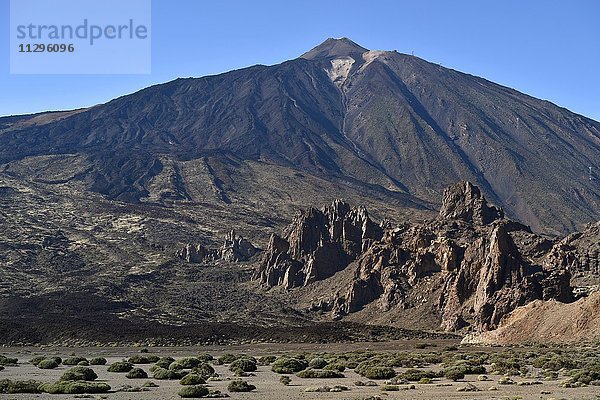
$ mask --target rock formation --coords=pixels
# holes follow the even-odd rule
[[[321,301],[321,310],[332,312],[332,317],[337,319],[358,311],[368,305],[375,304],[383,311],[411,308],[426,302],[437,315],[442,328],[453,331],[468,326],[477,330],[488,330],[497,327],[503,317],[516,308],[537,299],[543,300],[554,299],[565,302],[572,301],[569,270],[554,264],[538,262],[541,253],[551,248],[551,242],[531,232],[528,227],[505,218],[502,209],[488,205],[477,187],[468,182],[461,182],[451,186],[445,190],[441,209],[437,218],[420,224],[406,224],[396,227],[388,227],[381,232],[367,216],[366,209],[355,209],[351,212],[347,204],[339,201],[322,211],[312,209],[302,214],[288,227],[285,239],[273,234],[259,270],[259,280],[269,286],[281,285],[287,288],[307,285],[318,280],[325,280],[340,270],[348,268],[352,277],[345,290],[338,290]]]
[[[364,207],[351,208],[348,204],[340,200],[335,200],[331,205],[321,210],[313,208],[301,212],[286,229],[282,238],[274,233],[271,237],[256,277],[260,282],[270,286],[281,285],[287,288],[304,286],[318,280],[326,279],[345,267],[363,252],[375,241],[381,239],[382,229],[369,218],[367,211]]]
[[[176,256],[190,263],[198,263],[216,261],[223,260],[221,261],[234,262],[247,261],[259,251],[252,243],[242,237],[236,235],[235,230],[231,230],[225,237],[223,245],[217,249],[210,249],[200,244],[187,244],[182,248],[177,251]]]

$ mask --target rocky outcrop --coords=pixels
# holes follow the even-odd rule
[[[187,244],[182,248],[177,251],[176,256],[190,263],[196,263],[220,261],[234,262],[247,261],[260,250],[254,246],[247,240],[242,237],[236,235],[235,231],[231,230],[225,237],[223,245],[217,249],[210,249],[200,244]]]
[[[308,285],[312,282],[328,278],[347,266],[375,241],[381,239],[382,229],[369,218],[367,211],[364,207],[351,208],[347,203],[341,200],[335,200],[331,205],[322,209],[310,208],[300,213],[284,231],[283,237],[272,235],[255,278],[270,287],[279,285],[290,288]]]
[[[288,229],[286,238],[272,237],[261,266],[259,278],[269,286],[282,285],[288,288],[307,285],[315,280],[324,280],[345,267],[350,280],[341,291],[338,282],[330,282],[337,289],[319,299],[320,309],[330,311],[335,320],[374,305],[383,312],[398,309],[408,309],[427,304],[429,309],[436,314],[442,328],[453,331],[468,327],[477,330],[488,330],[497,327],[503,317],[516,308],[532,301],[553,299],[565,302],[572,301],[569,270],[538,262],[551,246],[548,240],[532,233],[528,227],[505,218],[501,209],[488,205],[478,188],[467,182],[461,182],[446,189],[438,218],[422,223],[388,227],[381,233],[375,229],[376,225],[366,217],[366,210],[361,209],[351,213],[348,204],[338,203],[321,211],[312,209],[302,214]]]
[[[499,327],[495,330],[467,335],[463,340],[464,344],[504,345],[517,344],[526,342],[549,343],[560,343],[582,341],[596,341],[600,339],[600,292],[596,292],[587,297],[572,303],[564,303],[553,300],[546,301],[536,300],[514,310],[503,319]]]
[[[457,219],[483,225],[488,224],[504,217],[503,210],[494,206],[489,206],[478,188],[469,182],[459,182],[446,188],[443,194],[442,206],[439,213],[440,219]]]
[[[593,224],[589,224],[583,231],[574,233],[555,244],[545,258],[544,263],[547,268],[560,269],[567,269],[572,275],[572,286],[576,287],[578,294],[584,295],[598,288],[600,284],[600,221]]]

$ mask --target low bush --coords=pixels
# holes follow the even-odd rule
[[[355,368],[355,372],[364,377],[371,379],[388,379],[392,378],[397,375],[392,367],[373,365],[368,362],[363,362]]]
[[[38,366],[40,362],[46,359],[46,357],[44,356],[37,356],[28,361],[30,362],[29,363],[33,365]]]
[[[272,371],[281,374],[293,374],[302,371],[308,367],[308,363],[306,360],[302,360],[294,358],[280,357],[273,362],[272,367]]]
[[[60,381],[93,381],[98,377],[96,373],[90,368],[82,366],[76,366],[64,372],[64,373],[60,379]]]
[[[256,389],[255,385],[250,384],[246,381],[242,380],[234,380],[229,383],[228,388],[229,392],[249,392]]]
[[[38,387],[40,383],[32,380],[20,381],[12,381],[8,379],[0,380],[0,393],[9,394],[28,393],[30,394],[39,393]]]
[[[465,375],[463,371],[457,368],[448,368],[443,371],[444,377],[445,377],[450,380],[455,381],[465,378]]]
[[[149,364],[158,362],[161,358],[155,355],[136,355],[136,356],[129,357],[128,362],[132,364]]]
[[[340,372],[344,372],[346,368],[347,367],[343,364],[335,362],[336,363],[331,363],[326,365],[323,369],[328,370],[332,370]]]
[[[291,378],[289,376],[285,375],[284,375],[280,377],[279,382],[284,385],[287,386],[291,383]]]
[[[258,359],[258,364],[261,365],[269,365],[273,363],[277,358],[276,356],[263,356]]]
[[[403,379],[410,381],[418,381],[424,378],[428,378],[432,379],[440,376],[436,372],[429,370],[409,369],[399,375]]]
[[[206,382],[204,378],[199,375],[195,374],[187,374],[187,375],[183,377],[180,381],[181,386],[182,385],[198,385],[205,384]]]
[[[107,370],[109,372],[121,373],[125,373],[130,371],[134,368],[133,364],[130,363],[126,361],[122,361],[120,362],[116,362],[110,365]]]
[[[1,355],[0,356],[0,365],[13,365],[18,363],[18,359],[16,358],[12,358]]]
[[[183,398],[199,398],[207,396],[209,394],[209,390],[206,387],[202,386],[185,386],[179,390],[178,395]]]
[[[78,364],[82,361],[87,361],[87,359],[83,357],[78,357],[72,356],[74,357],[69,357],[62,361],[62,364],[66,366],[74,366]]]
[[[162,368],[168,369],[171,364],[175,361],[175,359],[171,357],[161,357],[156,363],[155,365]]]
[[[219,364],[229,364],[233,362],[238,359],[243,357],[242,355],[238,355],[229,353],[226,353],[217,359],[217,360]]]
[[[57,361],[53,359],[44,359],[37,364],[38,368],[43,369],[53,369],[58,367],[59,363],[55,362]]]
[[[310,368],[299,372],[295,375],[301,378],[343,378],[344,376],[343,374],[337,371],[332,370],[316,369],[312,369]]]
[[[308,365],[310,368],[317,369],[322,369],[327,366],[328,362],[323,358],[319,357],[316,357],[310,360]]]
[[[172,380],[184,378],[183,377],[188,374],[184,371],[180,370],[170,370],[163,368],[158,367],[160,368],[155,369],[153,373],[153,374],[154,379],[165,380]]]
[[[73,381],[60,381],[55,383],[47,383],[39,385],[39,391],[44,393],[55,394],[91,394],[106,393],[112,389],[108,384],[101,382]]]
[[[202,353],[196,357],[203,362],[208,362],[214,360],[214,358],[211,354],[205,353]]]
[[[255,361],[254,363],[253,360],[244,358],[240,358],[232,362],[229,367],[230,371],[235,372],[239,370],[239,371],[248,372],[252,372],[257,370],[257,366]]]
[[[177,360],[169,365],[169,369],[173,370],[190,369],[194,368],[198,366],[204,362],[199,359],[194,357],[186,357],[188,358],[184,358]]]
[[[144,379],[148,378],[148,375],[143,369],[139,368],[133,368],[127,373],[126,378],[131,379]]]
[[[107,362],[106,358],[102,357],[96,357],[89,360],[89,364],[92,365],[106,365],[107,363]]]
[[[215,375],[215,370],[210,364],[206,363],[203,363],[198,366],[192,369],[190,373],[196,374],[204,378],[204,379],[208,379],[210,377]]]

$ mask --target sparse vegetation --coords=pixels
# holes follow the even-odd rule
[[[77,365],[81,362],[83,361],[87,361],[87,359],[83,357],[80,357],[72,356],[67,358],[62,361],[62,364],[66,366],[73,366]]]
[[[184,371],[180,370],[171,370],[159,367],[153,371],[153,375],[154,379],[165,380],[178,380],[182,378],[188,374]]]
[[[0,393],[7,394],[29,393],[30,394],[39,393],[38,387],[40,384],[39,382],[32,380],[27,380],[19,381],[21,380],[13,381],[8,379],[0,380]]]
[[[105,365],[107,364],[107,360],[103,357],[96,357],[89,360],[89,364],[92,365]]]
[[[355,372],[364,377],[370,379],[389,379],[397,375],[393,368],[387,366],[383,366],[373,365],[368,362],[364,362],[355,367]]]
[[[203,363],[204,362],[199,359],[194,357],[187,357],[175,361],[169,365],[169,369],[173,370],[190,369],[197,367]]]
[[[109,372],[121,373],[125,373],[131,371],[134,367],[134,365],[129,362],[125,361],[120,361],[122,362],[116,362],[110,365],[107,370]]]
[[[126,377],[129,379],[144,379],[148,378],[148,375],[143,369],[139,368],[133,368],[127,373]]]
[[[234,380],[230,382],[228,386],[228,390],[231,392],[249,392],[255,390],[256,388],[254,385],[250,384],[246,381],[237,379],[239,380]]]
[[[97,379],[97,375],[91,368],[83,366],[77,366],[68,370],[64,373],[60,379],[62,381],[92,381]]]
[[[305,360],[293,358],[284,357],[280,357],[272,363],[272,371],[281,374],[293,374],[302,371],[308,367],[308,362]]]
[[[231,363],[229,369],[233,372],[239,371],[246,372],[252,372],[257,370],[257,366],[255,361],[253,359],[243,358],[239,358]]]
[[[158,362],[161,358],[155,355],[136,355],[136,356],[129,357],[128,362],[132,364],[149,364]]]
[[[206,383],[205,379],[199,375],[191,373],[185,376],[180,380],[180,384],[183,385],[201,385]]]
[[[92,394],[105,393],[111,390],[111,386],[103,382],[72,381],[61,381],[54,383],[47,383],[39,385],[39,391],[44,393],[55,394]]]
[[[6,366],[7,365],[15,365],[18,363],[18,359],[16,358],[12,358],[1,355],[0,356],[0,365]]]
[[[43,369],[53,369],[58,367],[59,363],[55,362],[57,361],[53,359],[45,359],[43,360],[42,360],[37,364],[38,368]]]
[[[284,375],[280,377],[279,382],[284,385],[287,386],[291,383],[291,379],[288,375]]]
[[[322,370],[310,368],[299,372],[295,375],[301,378],[342,378],[345,376],[341,373],[333,370]]]

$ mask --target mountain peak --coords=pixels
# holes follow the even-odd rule
[[[347,56],[355,58],[360,58],[361,55],[369,50],[359,45],[346,37],[340,38],[328,38],[322,43],[300,56],[302,58],[312,60],[320,59],[335,58]]]

